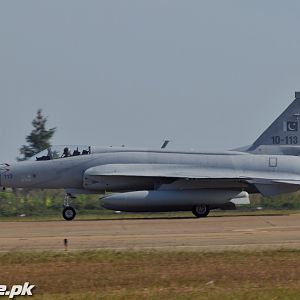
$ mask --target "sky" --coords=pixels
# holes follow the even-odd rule
[[[174,149],[214,151],[230,149],[251,144],[292,101],[296,90],[300,90],[300,2],[295,0],[226,0],[135,0],[81,0],[21,1],[1,0],[0,5],[0,162],[13,162],[19,154],[19,149],[32,129],[31,122],[40,107],[48,118],[48,127],[58,127],[51,144],[83,144],[103,146],[160,147],[165,138],[171,140],[170,148]]]

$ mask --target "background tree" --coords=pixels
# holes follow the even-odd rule
[[[17,159],[20,160],[26,160],[31,157],[35,155],[41,151],[50,147],[51,145],[50,141],[54,134],[56,130],[56,127],[47,130],[46,127],[47,117],[42,116],[42,111],[43,110],[39,109],[35,118],[32,122],[32,124],[34,128],[31,132],[26,138],[28,145],[23,145],[20,149],[20,153],[23,157]]]

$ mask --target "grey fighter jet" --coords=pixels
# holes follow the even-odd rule
[[[219,208],[228,209],[234,208],[236,204],[249,204],[249,193],[260,193],[265,196],[270,196],[297,191],[300,187],[300,136],[299,132],[300,104],[300,92],[296,92],[296,98],[291,104],[252,145],[231,151],[221,152],[176,151],[165,148],[148,150],[143,149],[88,147],[75,147],[67,146],[60,148],[52,147],[28,161],[11,164],[3,164],[1,168],[1,186],[19,188],[42,188],[55,189],[62,188],[66,190],[66,196],[64,203],[63,217],[67,220],[71,220],[75,217],[76,213],[69,203],[69,196],[84,193],[105,194],[102,203],[103,207],[112,210],[138,212],[169,211],[192,211],[196,217],[206,217],[210,210]]]

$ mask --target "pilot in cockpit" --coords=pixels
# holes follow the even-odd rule
[[[61,157],[64,158],[62,157],[67,157],[71,156],[71,155],[70,151],[68,147],[65,147],[63,151],[63,153]]]
[[[72,156],[76,156],[80,155],[80,151],[78,150],[78,146],[77,149],[73,151],[73,152]]]

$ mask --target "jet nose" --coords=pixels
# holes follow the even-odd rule
[[[9,164],[5,163],[4,164],[0,164],[0,187],[2,187],[3,179],[3,174],[7,172],[8,170],[9,172]]]

